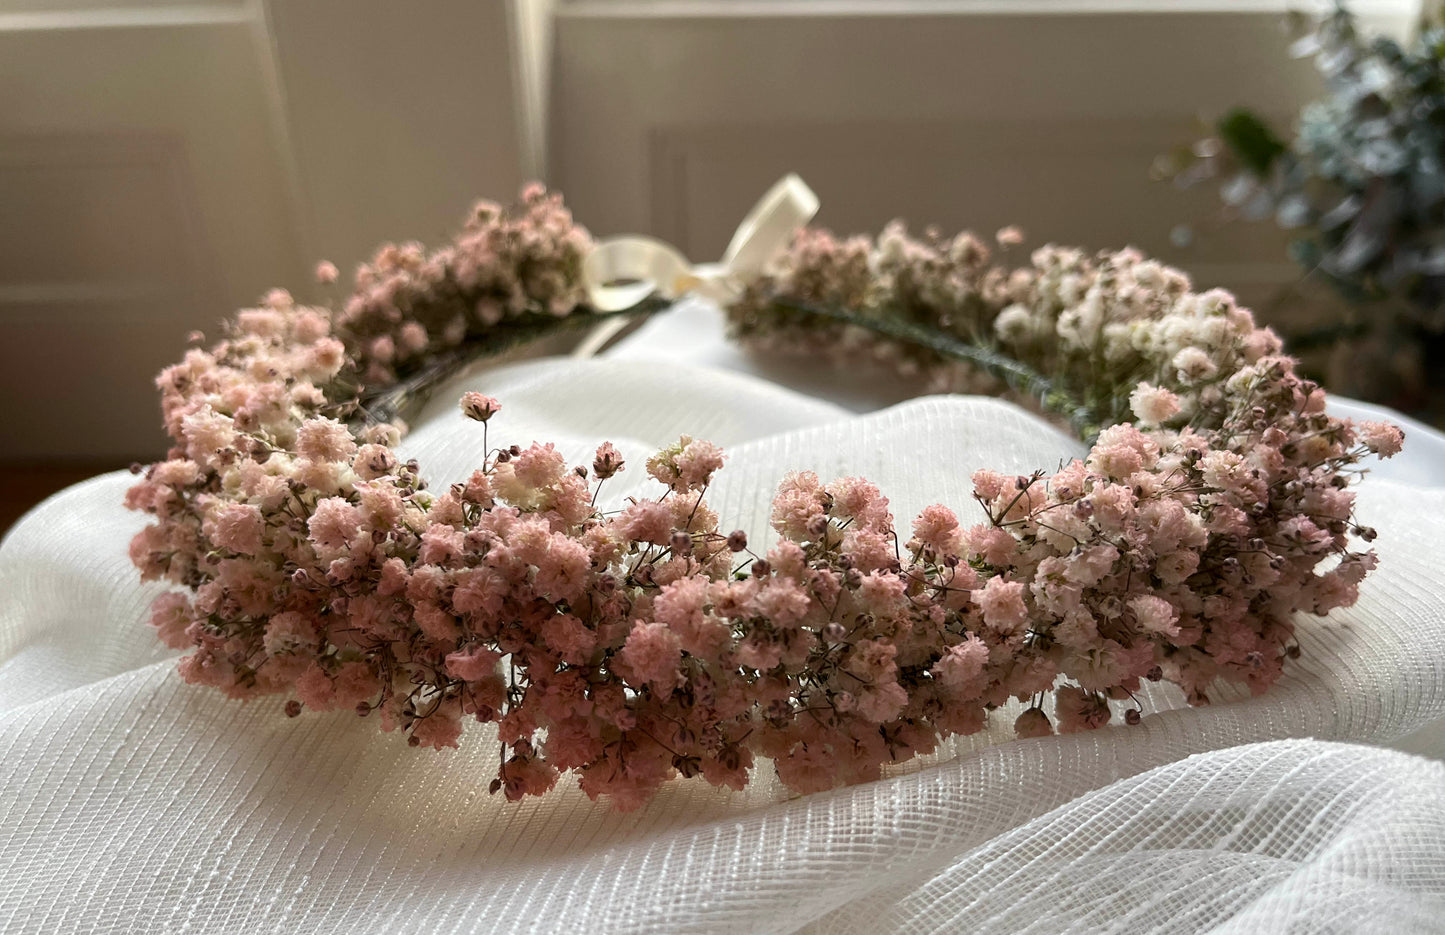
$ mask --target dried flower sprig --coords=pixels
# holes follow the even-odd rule
[[[501,751],[491,789],[513,799],[546,792],[569,770],[587,793],[635,809],[676,775],[741,789],[760,755],[798,793],[866,780],[954,735],[975,732],[1011,697],[1032,702],[1014,726],[1021,737],[1102,727],[1145,680],[1172,680],[1198,705],[1221,677],[1265,691],[1295,651],[1293,615],[1349,605],[1376,558],[1350,544],[1374,535],[1354,522],[1349,483],[1364,456],[1399,451],[1399,429],[1329,418],[1321,390],[1298,377],[1273,336],[1222,293],[1192,294],[1182,276],[1127,252],[1096,258],[1049,248],[1020,271],[992,267],[974,239],[912,241],[893,228],[875,245],[805,231],[792,252],[731,311],[745,334],[779,343],[822,335],[958,379],[1002,381],[1098,433],[1089,456],[1052,473],[974,475],[983,521],[970,525],[937,504],[900,529],[881,490],[865,480],[791,473],[782,480],[770,513],[778,541],[755,552],[742,531],[728,531],[703,496],[725,458],[715,445],[686,436],[645,463],[660,492],[609,514],[596,508],[599,487],[629,465],[605,442],[588,466],[570,467],[551,444],[490,446],[506,412],[496,399],[468,392],[460,414],[482,424],[484,456],[469,480],[435,493],[394,449],[403,429],[368,406],[468,347],[486,349],[512,325],[585,316],[574,260],[586,241],[554,199],[532,190],[517,215],[487,210],[435,264],[414,250],[364,269],[354,301],[337,317],[278,292],[237,316],[228,339],[167,369],[158,380],[173,450],[130,490],[126,503],[155,517],[130,545],[142,576],[185,586],[156,600],[151,619],[165,643],[183,650],[182,677],[239,698],[286,694],[285,712],[352,710],[424,747],[457,746],[465,719],[496,723]]]

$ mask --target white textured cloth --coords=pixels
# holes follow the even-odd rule
[[[1445,442],[1413,432],[1396,480],[1372,476],[1361,486],[1360,516],[1380,529],[1381,562],[1356,607],[1301,624],[1302,657],[1263,698],[1224,691],[1210,708],[1187,709],[1176,691],[1149,686],[1141,725],[1022,742],[1007,739],[1013,715],[877,782],[809,797],[792,797],[763,771],[743,794],[716,790],[699,780],[670,783],[650,806],[626,816],[591,803],[566,778],[550,796],[513,805],[486,793],[496,747],[476,724],[455,752],[416,751],[351,714],[281,716],[279,699],[242,704],[182,683],[143,619],[153,589],[136,584],[125,541],[144,521],[119,506],[128,475],[103,476],[58,494],[23,520],[0,545],[0,932],[921,932],[1445,932],[1445,764],[1372,745],[1395,741],[1445,715],[1445,575],[1435,551],[1445,542],[1445,488],[1414,453]],[[717,339],[713,312],[693,307],[651,324],[604,360],[520,363],[460,380],[420,420],[406,447],[436,486],[465,476],[480,452],[477,430],[454,413],[460,387],[484,389],[504,401],[492,440],[553,440],[575,463],[608,438],[633,462],[607,493],[615,500],[646,484],[638,459],[685,432],[723,444],[731,457],[709,499],[726,521],[764,540],[770,491],[786,468],[863,474],[880,483],[901,518],[934,501],[967,511],[973,469],[1053,467],[1079,445],[1012,406],[991,400],[934,396],[864,415],[888,389],[848,386],[829,404],[748,375]],[[1445,747],[1427,726],[1411,748],[1438,756]]]

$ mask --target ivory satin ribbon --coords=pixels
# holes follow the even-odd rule
[[[776,253],[786,248],[795,232],[811,220],[820,206],[816,195],[797,174],[788,174],[768,190],[739,225],[721,262],[693,265],[673,246],[646,236],[630,235],[600,241],[583,262],[583,280],[589,294],[589,304],[599,312],[621,311],[654,294],[672,300],[692,292],[725,304],[736,299]],[[577,357],[590,357],[628,323],[620,318],[605,322],[572,353]]]

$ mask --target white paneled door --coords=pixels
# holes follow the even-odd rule
[[[306,293],[312,264],[325,256],[348,268],[385,238],[438,240],[454,228],[475,196],[510,197],[524,178],[512,56],[515,10],[501,0],[433,0],[421,6],[378,0],[278,0],[203,4],[101,0],[0,0],[0,460],[154,457],[165,449],[151,377],[183,351],[189,330],[213,332],[220,317],[278,285]]]

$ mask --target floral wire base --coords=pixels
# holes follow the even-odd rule
[[[1277,339],[1222,292],[1192,293],[1184,276],[1128,251],[1094,257],[1050,246],[1012,270],[972,235],[914,240],[892,226],[875,242],[809,230],[728,312],[740,337],[777,348],[828,343],[841,357],[863,354],[929,378],[933,387],[1008,390],[1094,439],[1091,453],[1053,473],[973,475],[985,521],[969,526],[938,504],[899,529],[882,492],[867,480],[788,473],[772,504],[773,545],[756,551],[706,504],[706,490],[725,458],[714,444],[685,437],[646,461],[660,493],[606,513],[595,506],[607,480],[627,467],[609,443],[587,465],[570,467],[551,444],[489,445],[500,403],[475,392],[461,398],[486,452],[467,482],[431,492],[417,464],[396,457],[402,406],[432,388],[460,362],[568,324],[593,321],[579,271],[591,242],[554,197],[532,187],[513,211],[483,203],[457,241],[430,255],[417,246],[383,248],[339,312],[298,305],[283,291],[235,317],[224,340],[165,370],[158,381],[173,450],[129,491],[126,504],[156,518],[130,545],[142,576],[183,585],[155,601],[152,621],[166,644],[184,650],[182,677],[239,698],[286,694],[285,712],[352,710],[422,747],[456,747],[465,719],[498,724],[499,765],[490,787],[512,799],[546,792],[570,769],[587,795],[633,810],[678,774],[740,790],[761,755],[790,789],[805,793],[878,777],[883,766],[934,750],[944,737],[975,732],[1011,697],[1031,702],[1014,726],[1021,738],[1102,727],[1145,680],[1176,682],[1196,705],[1219,678],[1265,691],[1295,654],[1293,615],[1350,605],[1376,557],[1350,545],[1375,533],[1354,523],[1349,486],[1367,452],[1389,457],[1402,445],[1398,428],[1330,418],[1322,390],[1296,376]]]

